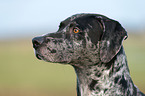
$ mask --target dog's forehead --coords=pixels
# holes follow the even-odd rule
[[[89,14],[74,14],[76,15],[72,15],[72,16],[67,18],[67,19],[64,20],[65,23],[65,21],[69,21],[69,22],[74,20],[74,19],[88,15]]]
[[[88,14],[77,14],[75,15],[74,15],[70,17],[67,18],[60,23],[60,25],[63,24],[63,25],[67,25],[71,22],[80,17],[84,17],[83,16]]]
[[[97,14],[87,14],[83,13],[81,14],[77,14],[73,15],[70,17],[69,17],[61,22],[62,23],[66,25],[70,23],[70,22],[80,18],[92,16],[94,15],[95,16]]]
[[[72,17],[66,18],[71,20],[69,21],[72,21],[79,18],[85,17],[89,17],[93,16],[97,18],[100,18],[98,17],[103,18],[108,18],[104,16],[99,14],[95,14],[85,13],[79,13],[81,14],[77,14],[70,16]]]
[[[85,20],[90,17],[95,17],[96,19],[99,18],[106,19],[108,18],[104,16],[99,14],[93,14],[85,13],[82,13],[73,15],[72,16],[67,18],[60,23],[61,26],[61,24],[65,26],[74,21],[79,21],[77,20],[81,19]]]

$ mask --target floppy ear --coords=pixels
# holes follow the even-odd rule
[[[100,45],[100,58],[102,62],[106,63],[110,61],[112,60],[110,59],[114,59],[113,58],[119,51],[122,45],[122,41],[127,38],[127,33],[124,28],[123,28],[119,22],[109,19],[103,19],[105,20],[101,20],[104,30],[104,32],[101,38]]]

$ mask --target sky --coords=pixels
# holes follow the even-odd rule
[[[55,32],[58,28],[60,22],[66,18],[74,14],[79,13],[95,13],[104,15],[108,17],[116,20],[120,22],[123,27],[127,30],[141,30],[145,29],[145,0],[85,0],[56,0],[0,0],[0,39],[15,38],[19,38],[23,36],[25,37],[39,35],[51,32]]]

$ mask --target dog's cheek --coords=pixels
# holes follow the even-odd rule
[[[65,54],[65,56],[63,56],[63,59],[64,63],[70,63],[72,61],[73,55],[74,54]]]
[[[44,56],[45,54],[46,56],[47,51],[48,51],[46,46],[41,46],[43,47],[40,47],[38,51],[39,51],[40,55]]]
[[[46,61],[50,61],[49,58],[51,58],[47,55],[49,55],[49,50],[48,52],[47,47],[41,47],[38,51],[39,55],[40,55],[42,60]]]
[[[74,37],[74,39],[79,41],[80,40],[83,38],[78,34],[75,34]]]
[[[56,46],[57,47],[57,51],[54,58],[58,61],[56,62],[65,63],[69,63],[71,60],[73,56],[74,52],[72,44],[69,43],[71,42],[65,41]]]

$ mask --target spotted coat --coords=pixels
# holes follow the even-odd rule
[[[116,21],[102,15],[98,14],[77,14],[72,16],[61,22],[58,31],[54,33],[50,33],[42,36],[33,38],[32,43],[33,41],[33,46],[35,49],[35,53],[37,58],[48,62],[60,63],[65,64],[69,64],[73,66],[77,75],[77,96],[144,96],[144,94],[134,85],[130,76],[129,70],[128,68],[126,56],[122,45],[122,41],[127,38],[127,33],[120,23]]]

